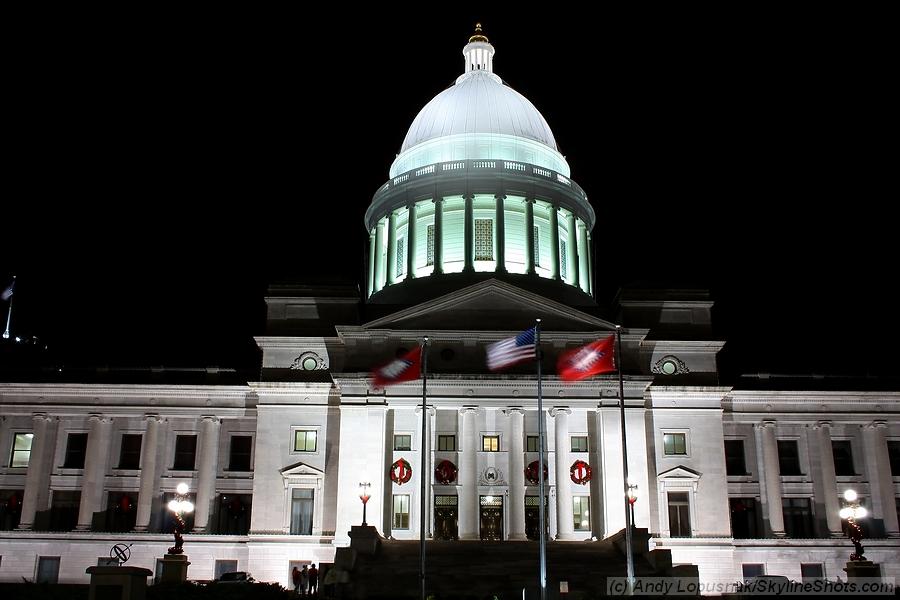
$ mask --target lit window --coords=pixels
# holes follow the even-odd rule
[[[590,530],[589,512],[590,498],[589,496],[575,496],[573,499],[574,530]]]
[[[539,436],[526,436],[526,452],[539,452]]]
[[[396,264],[396,273],[398,276],[404,274],[405,260],[405,242],[404,238],[397,239]]]
[[[394,450],[411,450],[411,435],[394,435]]]
[[[295,488],[292,490],[291,503],[291,518],[290,535],[311,535],[314,510],[314,490],[303,488]]]
[[[435,230],[433,224],[429,224],[427,227],[426,260],[426,265],[429,266],[434,265],[435,237]]]
[[[483,436],[483,451],[488,452],[499,452],[499,436]]]
[[[533,253],[534,263],[535,267],[540,265],[540,245],[539,228],[536,224],[533,228],[534,251]]]
[[[29,463],[33,439],[33,433],[17,433],[14,437],[14,443],[10,463],[10,467],[27,467]]]
[[[664,435],[664,455],[686,455],[686,434],[682,433],[668,433]]]
[[[672,360],[670,359],[663,362],[660,368],[663,374],[668,375],[672,375],[676,373],[678,369],[677,364]]]
[[[486,261],[493,260],[493,221],[490,219],[475,219],[475,261]]]
[[[566,241],[560,239],[560,274],[562,279],[568,279],[567,247]]]
[[[409,519],[410,499],[410,495],[395,495],[393,498],[393,529],[401,529],[399,530],[409,529]]]
[[[456,451],[456,435],[438,435],[438,451]]]
[[[317,432],[308,430],[296,430],[294,436],[294,452],[316,452],[317,436]]]

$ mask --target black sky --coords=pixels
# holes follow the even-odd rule
[[[640,281],[709,287],[717,299],[718,334],[730,341],[724,364],[730,372],[893,373],[892,338],[900,333],[893,291],[897,268],[896,227],[883,208],[896,200],[896,102],[889,82],[895,73],[882,15],[793,12],[654,12],[649,6],[627,15],[595,10],[581,14],[526,9],[393,15],[347,8],[321,14],[40,15],[22,19],[14,29],[5,84],[6,150],[0,276],[19,275],[13,331],[42,337],[55,349],[54,360],[101,364],[246,366],[256,360],[252,336],[263,332],[265,287],[269,281],[329,277],[360,281],[363,267],[363,214],[419,109],[462,71],[461,48],[478,19],[496,48],[495,71],[541,110],[599,217],[594,237],[601,246],[597,279],[607,299],[623,284]]]

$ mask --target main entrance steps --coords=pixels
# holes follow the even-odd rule
[[[467,541],[426,541],[426,593],[437,600],[456,599],[488,599],[495,595],[500,600],[521,599],[525,588],[527,598],[537,598],[539,559],[538,542],[505,541],[501,542]],[[385,540],[371,527],[353,527],[351,547],[337,549],[332,577],[344,582],[335,585],[335,597],[345,599],[386,599],[419,598],[420,543],[416,541]],[[547,542],[547,578],[548,598],[583,599],[606,595],[607,577],[625,577],[624,530],[604,540]],[[670,550],[648,548],[649,537],[646,529],[635,529],[634,536],[635,574],[640,576],[699,578],[695,565],[672,566]],[[569,593],[560,597],[560,582],[567,582]]]

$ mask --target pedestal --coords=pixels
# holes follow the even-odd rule
[[[187,568],[191,563],[187,560],[187,556],[182,554],[178,555],[167,554],[161,559],[162,567],[160,579],[160,584],[177,584],[184,583],[187,578]]]
[[[351,539],[350,548],[361,554],[370,555],[375,555],[380,545],[381,538],[374,526],[351,526],[351,530],[348,535]]]
[[[144,600],[146,596],[147,578],[153,574],[151,570],[145,568],[121,566],[94,566],[86,568],[86,572],[91,576],[89,594],[89,600]]]
[[[881,572],[880,565],[868,560],[862,561],[848,561],[844,570],[847,574],[848,581],[852,581],[856,579],[881,579]]]

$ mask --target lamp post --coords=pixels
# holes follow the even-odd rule
[[[359,486],[360,490],[359,496],[362,502],[363,506],[363,515],[362,526],[367,526],[366,517],[366,506],[368,501],[371,497],[368,492],[368,488],[372,485],[368,482],[360,482]]]
[[[849,530],[848,537],[854,545],[854,553],[851,554],[850,561],[865,561],[864,553],[864,549],[860,542],[863,536],[862,529],[856,521],[866,517],[868,513],[865,507],[861,506],[858,502],[858,496],[855,490],[849,489],[844,492],[844,500],[848,503],[844,508],[840,509],[839,514],[841,518],[847,521]]]
[[[182,534],[185,529],[185,523],[182,516],[183,514],[193,512],[195,505],[186,498],[189,488],[187,484],[183,482],[177,485],[176,490],[176,497],[167,504],[168,509],[173,512],[177,523],[174,533],[175,541],[175,546],[168,548],[168,554],[179,555],[183,553],[183,539]]]
[[[637,500],[637,484],[633,484],[629,482],[628,485],[628,491],[627,495],[630,508],[631,524],[632,528],[635,528],[634,506]]]

